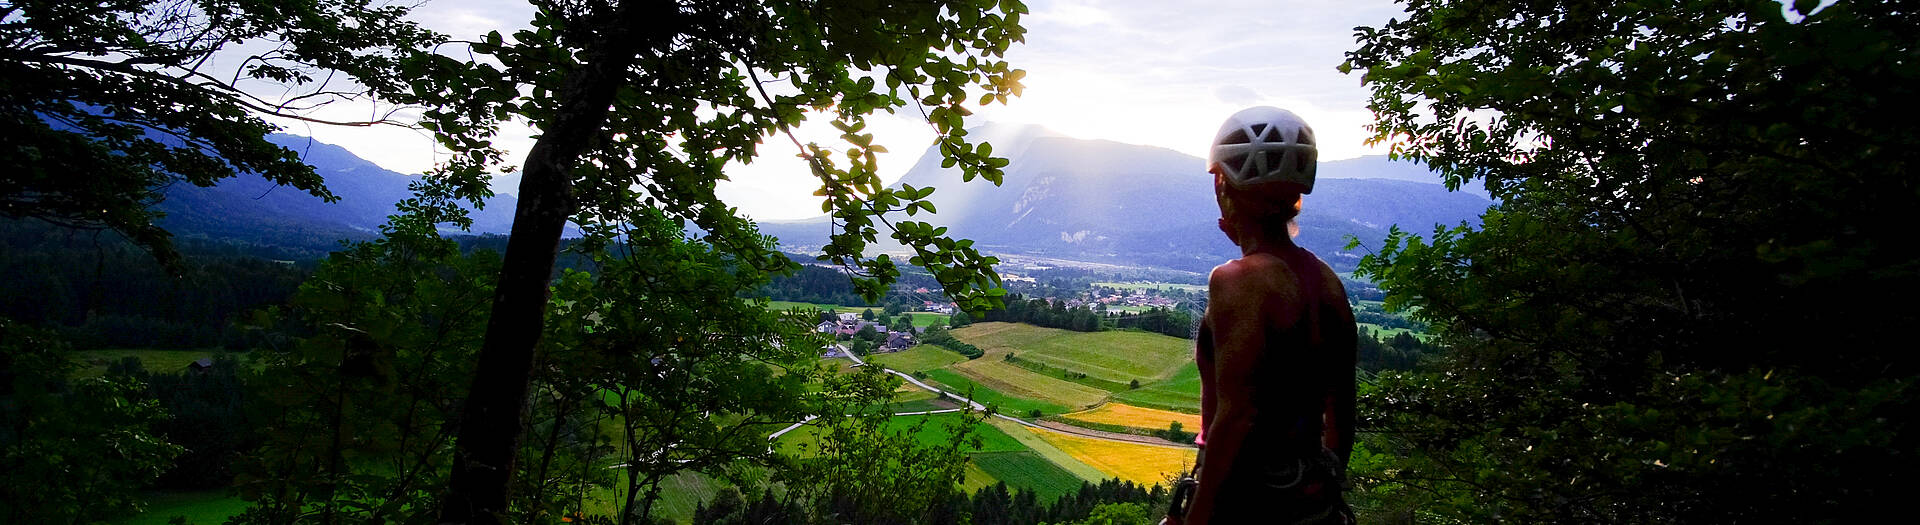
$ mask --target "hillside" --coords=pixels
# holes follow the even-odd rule
[[[993,142],[995,153],[1011,159],[1000,188],[978,182],[962,184],[957,169],[940,169],[940,157],[931,147],[898,183],[940,188],[930,199],[942,212],[931,220],[991,251],[1106,263],[1201,271],[1238,253],[1217,229],[1218,211],[1203,160],[1164,148],[1065,137],[1038,127],[989,125],[969,134]],[[1429,231],[1434,224],[1474,223],[1490,202],[1480,193],[1447,191],[1433,174],[1417,166],[1372,157],[1323,163],[1315,193],[1306,196],[1298,241],[1342,271],[1350,269],[1360,255],[1344,251],[1347,235],[1359,236],[1364,246],[1378,244],[1392,224],[1416,231]],[[762,222],[762,231],[780,238],[788,249],[809,250],[825,242],[824,219]]]
[[[160,224],[179,235],[227,238],[263,244],[301,243],[331,246],[340,238],[367,238],[377,234],[378,229],[395,210],[395,203],[413,196],[408,185],[418,177],[386,170],[340,147],[293,135],[275,134],[268,137],[270,141],[299,153],[304,161],[315,168],[339,200],[331,203],[296,189],[278,186],[257,176],[245,175],[223,180],[212,188],[181,184],[168,188],[156,209],[167,214]],[[511,226],[516,199],[508,194],[489,198],[484,209],[472,211],[473,233],[505,233]]]

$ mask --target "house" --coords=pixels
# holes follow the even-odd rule
[[[915,338],[912,334],[905,332],[890,332],[884,347],[890,351],[899,351],[913,346]]]
[[[197,374],[204,374],[211,370],[213,366],[213,362],[211,358],[202,358],[190,363],[187,367],[188,371]]]
[[[816,331],[820,333],[832,333],[836,331],[837,327],[836,323],[824,321],[816,325]]]
[[[860,315],[856,313],[838,313],[838,319],[843,323],[860,321]]]

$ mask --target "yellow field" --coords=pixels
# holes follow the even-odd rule
[[[1060,417],[1081,421],[1149,429],[1167,429],[1170,422],[1179,422],[1185,432],[1196,432],[1201,426],[1200,415],[1145,408],[1110,402],[1092,410],[1065,414]]]
[[[1108,475],[1146,485],[1160,484],[1167,485],[1169,478],[1177,476],[1192,465],[1197,454],[1197,450],[1101,440],[1026,427],[1028,431],[1040,435],[1044,440],[1084,463]]]

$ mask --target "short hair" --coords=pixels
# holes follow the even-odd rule
[[[1243,214],[1267,234],[1286,232],[1290,237],[1298,234],[1296,219],[1302,207],[1302,194],[1298,185],[1282,182],[1273,182],[1243,186],[1238,186],[1228,183],[1222,174],[1215,170],[1214,183],[1217,201],[1223,217]]]

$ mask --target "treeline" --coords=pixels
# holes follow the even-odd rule
[[[1012,322],[1084,332],[1091,332],[1109,329],[1136,329],[1181,338],[1191,338],[1194,320],[1193,314],[1181,309],[1155,308],[1144,312],[1108,316],[1084,306],[1068,308],[1063,301],[1055,302],[1042,298],[1024,299],[1018,294],[1008,295],[1005,309],[987,311],[977,318],[965,312],[956,312],[950,316],[949,325],[956,328],[979,322]]]
[[[1136,314],[1123,314],[1112,319],[1114,326],[1118,328],[1131,328],[1185,339],[1193,336],[1196,319],[1187,310],[1162,308],[1156,308]]]
[[[1389,370],[1405,371],[1414,369],[1422,359],[1439,354],[1442,349],[1440,345],[1429,343],[1407,332],[1402,332],[1387,338],[1376,338],[1369,330],[1361,329],[1358,335],[1358,346],[1356,364],[1357,368],[1374,373]]]
[[[1102,327],[1101,315],[1085,307],[1071,308],[1066,307],[1064,302],[1053,302],[1043,298],[1023,298],[1019,293],[1007,296],[1004,309],[988,311],[977,319],[965,319],[969,323],[973,321],[1026,323],[1044,327],[1057,328],[1085,332],[1099,331]],[[956,321],[953,326],[965,325]]]
[[[249,412],[246,380],[242,363],[226,355],[218,355],[211,367],[201,371],[156,372],[147,370],[138,358],[128,357],[108,365],[107,376],[130,379],[144,386],[146,398],[156,401],[166,417],[153,425],[153,430],[169,443],[183,448],[153,485],[175,489],[208,489],[225,487],[233,483],[237,461],[260,444],[259,419]]]
[[[150,255],[111,233],[75,232],[22,221],[0,221],[0,316],[54,330],[78,349],[117,347],[196,348],[241,345],[244,335],[227,327],[229,319],[242,312],[283,303],[315,268],[314,262],[270,259],[285,254],[277,249],[244,244],[185,240],[178,243],[184,256],[178,276],[171,274]]]
[[[953,337],[947,329],[937,326],[929,328],[921,337],[921,343],[936,345],[961,354],[969,359],[975,359],[981,357],[984,353],[982,349]]]
[[[1035,492],[1023,489],[1011,489],[1003,482],[981,488],[970,496],[957,491],[931,509],[921,509],[919,523],[934,525],[968,523],[973,525],[1094,524],[1109,525],[1154,523],[1163,516],[1168,497],[1167,489],[1157,484],[1148,488],[1120,479],[1107,479],[1099,483],[1083,482],[1079,489],[1061,496],[1051,503],[1042,502]],[[811,514],[809,507],[797,501],[778,497],[770,487],[762,489],[758,498],[748,501],[740,489],[729,486],[721,489],[709,503],[699,505],[693,515],[693,523],[720,525],[756,525],[770,523],[810,523],[824,521]],[[829,506],[829,515],[851,515],[857,513],[850,501]]]

